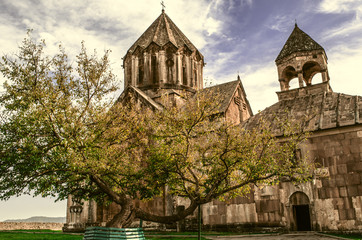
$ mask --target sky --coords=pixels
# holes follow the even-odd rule
[[[204,71],[204,83],[208,86],[235,80],[239,73],[254,114],[278,101],[275,92],[280,91],[275,60],[294,27],[295,23],[325,49],[328,59],[328,70],[333,91],[353,95],[362,95],[362,79],[360,71],[362,63],[362,0],[184,0],[164,0],[165,12],[198,49],[204,56],[206,64]],[[33,29],[33,38],[44,39],[47,45],[45,53],[52,55],[56,53],[60,43],[73,60],[79,52],[83,39],[88,50],[92,51],[96,49],[100,56],[105,50],[111,49],[111,59],[113,71],[117,75],[121,88],[119,94],[123,89],[123,79],[122,58],[130,47],[161,13],[161,5],[159,0],[17,0],[0,0],[0,54],[15,54],[26,34],[27,29]],[[66,216],[66,201],[54,203],[54,199],[26,196],[0,201],[0,220],[24,218],[35,216],[50,216],[55,217]],[[320,76],[316,76],[311,83],[320,82]],[[293,79],[290,86],[297,86],[297,79]]]

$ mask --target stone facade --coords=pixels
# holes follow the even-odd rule
[[[362,231],[362,223],[361,219],[362,213],[362,125],[343,128],[315,131],[301,147],[301,155],[307,154],[309,159],[314,160],[318,167],[317,170],[324,171],[325,178],[314,178],[311,182],[295,185],[288,182],[283,182],[276,186],[266,186],[261,189],[256,187],[247,197],[239,197],[222,202],[216,200],[203,206],[203,224],[210,229],[245,230],[255,230],[266,229],[271,227],[279,229],[298,230],[333,231]]]
[[[126,101],[131,92],[141,104],[154,109],[162,110],[161,95],[168,94],[171,105],[182,106],[184,99],[181,94],[195,95],[203,91],[221,98],[220,116],[235,124],[242,124],[244,128],[251,129],[257,125],[260,118],[273,121],[275,115],[286,116],[291,122],[306,115],[310,116],[303,129],[312,133],[298,150],[298,154],[305,156],[317,165],[315,177],[309,182],[294,185],[290,182],[283,182],[274,186],[254,186],[249,194],[224,201],[215,200],[202,206],[202,222],[204,229],[240,231],[265,230],[305,230],[328,231],[362,231],[362,97],[333,92],[330,83],[326,54],[323,48],[296,25],[277,58],[276,62],[281,91],[277,93],[279,101],[254,116],[240,78],[234,81],[203,89],[202,71],[204,64],[203,57],[196,48],[182,33],[163,11],[159,17],[131,47],[124,58],[125,80],[125,89],[118,101]],[[89,225],[105,225],[119,209],[116,205],[102,205],[91,202],[80,204],[69,197],[68,202],[67,221],[64,231],[78,231]],[[166,194],[152,201],[136,203],[152,212],[165,215],[171,214],[188,205],[185,199],[171,197]],[[177,224],[178,229],[190,229],[194,227],[196,214]],[[322,83],[313,83],[313,77],[318,73],[322,74]],[[299,88],[290,89],[289,84],[293,80],[299,81]],[[273,128],[276,137],[282,137],[281,129]],[[157,228],[157,224],[144,223]]]

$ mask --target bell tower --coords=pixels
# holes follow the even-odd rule
[[[327,63],[327,56],[323,48],[307,34],[300,29],[296,23],[294,29],[281,50],[275,61],[277,66],[281,91],[288,91],[290,87],[289,83],[293,78],[298,78],[299,88],[313,85],[312,80],[315,74],[321,73],[322,81],[324,83],[329,83],[329,77]]]
[[[128,86],[134,86],[146,92],[154,92],[163,89],[186,90],[192,91],[202,89],[203,87],[203,77],[204,57],[172,21],[168,16],[163,9],[161,14],[129,49],[123,59],[124,75],[124,79],[125,88]]]

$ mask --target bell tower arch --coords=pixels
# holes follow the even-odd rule
[[[296,78],[299,84],[299,88],[313,85],[313,77],[320,72],[323,83],[329,82],[329,78],[327,62],[327,56],[323,48],[307,34],[300,29],[296,23],[293,31],[284,45],[275,61],[276,62],[281,91],[288,91],[290,87],[290,82]]]

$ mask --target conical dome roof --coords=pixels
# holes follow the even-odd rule
[[[150,26],[141,36],[130,48],[128,52],[132,53],[139,45],[143,49],[147,47],[152,43],[154,43],[160,46],[164,46],[166,44],[170,42],[177,48],[182,47],[186,45],[192,52],[197,50],[195,46],[191,42],[181,31],[173,22],[163,10],[161,14]]]
[[[295,27],[293,31],[284,45],[282,49],[277,57],[275,61],[277,61],[291,54],[296,52],[300,52],[316,50],[322,50],[324,51],[323,47],[322,47],[307,34],[304,32],[295,24]]]

